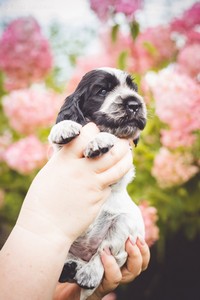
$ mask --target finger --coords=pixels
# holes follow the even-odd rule
[[[143,265],[142,257],[139,247],[135,244],[132,243],[130,239],[128,239],[126,243],[126,247],[125,248],[128,255],[127,261],[125,265],[123,266],[121,270],[122,274],[122,283],[127,283],[133,280],[134,279],[141,273],[142,269],[142,263]]]
[[[107,170],[98,175],[102,184],[102,188],[103,187],[109,186],[119,181],[132,167],[132,154],[130,150],[116,163],[116,164]]]
[[[110,151],[100,157],[90,160],[91,163],[96,173],[101,173],[107,170],[113,166],[118,162],[129,152],[130,152],[130,146],[128,141],[123,139],[118,139],[114,146],[110,149]]]
[[[140,252],[142,256],[142,262],[143,260],[142,266],[142,270],[143,270],[147,269],[150,259],[150,251],[148,246],[145,241],[142,237],[139,237],[136,242],[137,245],[140,250]]]
[[[102,283],[99,288],[99,292],[103,295],[113,290],[118,286],[120,282],[122,277],[121,272],[114,258],[109,251],[110,250],[104,250],[101,254],[101,258],[103,266],[105,271],[104,276]]]
[[[81,128],[81,131],[79,136],[75,138],[70,142],[68,144],[64,145],[61,151],[66,152],[66,150],[69,156],[70,152],[73,156],[79,157],[83,157],[83,152],[85,149],[87,145],[99,132],[99,130],[97,126],[93,123],[88,123],[88,124]]]
[[[80,298],[80,287],[76,284],[70,283],[58,283],[56,287],[54,295],[53,300],[79,300]]]

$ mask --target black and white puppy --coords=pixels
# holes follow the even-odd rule
[[[105,154],[114,144],[117,137],[131,139],[137,144],[140,132],[146,126],[146,108],[143,99],[137,92],[137,87],[130,75],[123,71],[112,68],[100,68],[86,73],[77,87],[74,93],[67,98],[60,111],[57,118],[56,125],[53,126],[49,136],[49,141],[58,149],[64,144],[68,143],[79,134],[82,126],[91,121],[95,123],[100,129],[100,133],[88,145],[85,150],[84,155],[90,158]],[[60,278],[60,282],[75,282],[83,288],[81,294],[81,300],[86,299],[99,285],[105,272],[99,255],[103,249],[108,247],[120,267],[126,262],[127,254],[125,251],[125,243],[129,236],[134,241],[139,236],[144,237],[144,225],[140,211],[136,205],[129,196],[126,190],[127,184],[133,179],[134,173],[134,167],[133,170],[127,174],[117,183],[113,185],[111,194],[102,208],[94,223],[90,225],[87,231],[83,234],[72,244]]]

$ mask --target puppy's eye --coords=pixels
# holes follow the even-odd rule
[[[103,96],[105,96],[107,94],[107,90],[103,89],[101,89],[100,91],[99,89],[98,95]]]

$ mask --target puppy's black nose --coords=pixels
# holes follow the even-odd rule
[[[136,113],[141,107],[142,105],[140,101],[140,100],[135,97],[130,97],[126,99],[126,107],[128,111],[132,113]]]

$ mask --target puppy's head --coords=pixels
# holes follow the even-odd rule
[[[88,122],[92,121],[98,126],[101,131],[105,131],[113,134],[119,137],[126,138],[137,139],[141,130],[143,130],[146,124],[146,108],[143,99],[137,92],[137,85],[132,80],[131,76],[125,72],[114,68],[100,68],[86,73],[78,85],[74,93],[66,98],[65,102],[61,109],[57,118],[57,123],[63,120],[72,120],[84,125]]]

